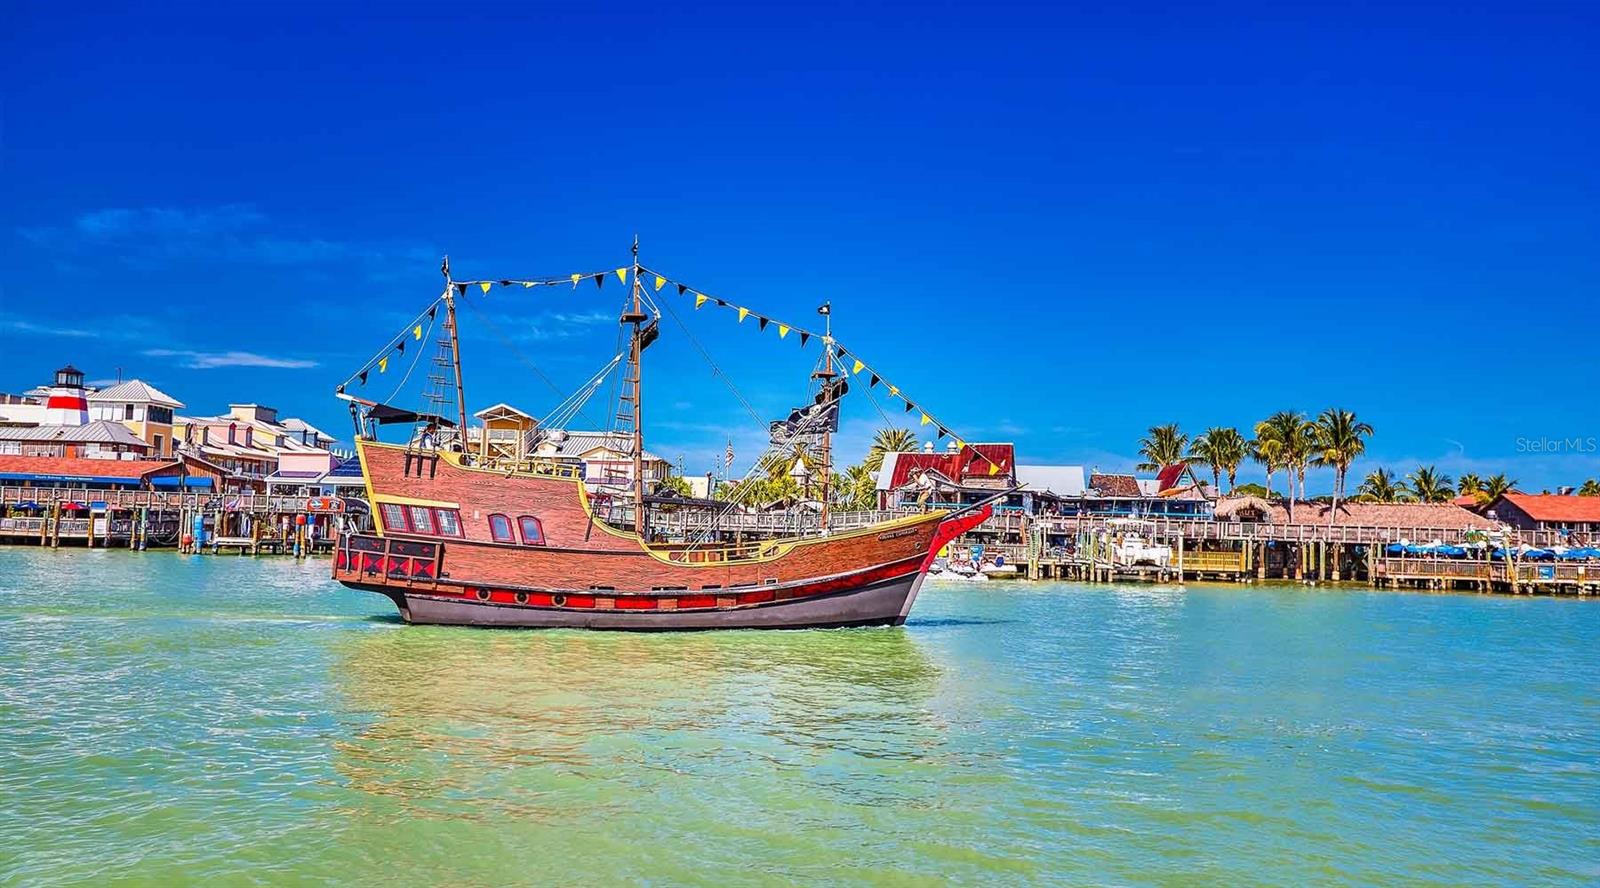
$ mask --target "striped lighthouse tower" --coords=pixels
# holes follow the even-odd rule
[[[56,371],[54,384],[49,388],[46,403],[46,425],[85,425],[88,421],[88,404],[85,391],[83,373],[70,364]]]

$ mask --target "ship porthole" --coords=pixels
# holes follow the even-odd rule
[[[513,596],[517,604],[526,604],[528,600],[528,596],[526,592],[518,592]]]
[[[567,599],[565,595],[561,594],[557,594],[552,597],[552,602],[555,606],[560,607],[565,606]]]
[[[490,597],[490,591],[484,587],[476,591],[476,596],[479,601],[488,601]]]

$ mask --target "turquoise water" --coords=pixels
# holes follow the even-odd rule
[[[929,585],[904,630],[644,635],[481,631],[400,626],[386,600],[329,583],[326,562],[3,548],[0,556],[0,884],[118,884],[776,884],[811,881],[869,884],[1594,884],[1600,872],[1600,602],[1275,587],[1112,588],[1053,584]]]

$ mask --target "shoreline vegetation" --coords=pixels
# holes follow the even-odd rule
[[[1178,464],[1210,470],[1212,490],[1221,494],[1224,475],[1227,481],[1227,495],[1253,495],[1269,502],[1286,501],[1291,517],[1299,503],[1318,503],[1334,507],[1346,500],[1369,503],[1447,503],[1470,496],[1473,506],[1484,506],[1506,493],[1519,492],[1518,481],[1503,472],[1486,477],[1476,473],[1464,473],[1457,480],[1430,464],[1420,464],[1402,477],[1384,465],[1369,470],[1350,496],[1345,495],[1352,465],[1366,453],[1367,443],[1376,430],[1348,410],[1330,407],[1313,419],[1296,410],[1280,411],[1255,424],[1248,439],[1236,427],[1214,426],[1191,439],[1176,423],[1153,426],[1139,442],[1140,470],[1151,471]],[[1334,472],[1333,493],[1308,498],[1305,480],[1313,467]],[[1236,484],[1239,469],[1249,461],[1263,469],[1265,484]],[[1600,496],[1600,480],[1589,478],[1573,489],[1577,496]],[[1282,471],[1289,481],[1282,496],[1274,489],[1274,478]]]

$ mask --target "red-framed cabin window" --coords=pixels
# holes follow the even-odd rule
[[[380,508],[385,529],[389,531],[406,531],[407,527],[402,506],[388,503],[381,503]]]
[[[545,540],[540,521],[535,517],[524,515],[518,517],[518,523],[523,545],[545,545]]]
[[[461,537],[459,510],[418,506],[404,506],[382,502],[380,509],[385,530],[436,536]]]
[[[514,536],[510,519],[504,514],[490,514],[488,520],[492,539],[497,542],[515,542]]]

